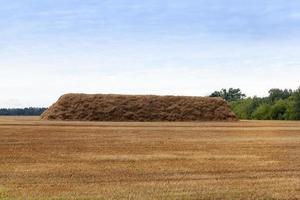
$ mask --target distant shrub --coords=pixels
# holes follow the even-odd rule
[[[35,108],[32,107],[28,108],[4,108],[0,109],[0,115],[3,116],[39,116],[48,108]]]
[[[237,116],[238,118],[242,119],[273,120],[300,120],[300,88],[294,91],[290,89],[280,90],[282,89],[271,89],[269,92],[269,96],[265,97],[251,97],[230,102],[231,107],[233,111]]]

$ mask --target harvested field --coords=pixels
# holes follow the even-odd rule
[[[198,97],[176,96],[164,96],[142,95],[109,95],[97,94],[93,95],[81,94],[68,94],[62,96],[59,100],[46,111],[42,114],[42,119],[51,120],[84,121],[156,121],[233,121],[237,120],[234,114],[230,109],[228,103],[220,98]]]
[[[0,120],[0,199],[109,199],[245,199],[300,199],[300,122],[267,122],[259,121],[185,123],[181,122],[151,123],[140,123],[66,122],[41,121],[37,118],[2,118]]]

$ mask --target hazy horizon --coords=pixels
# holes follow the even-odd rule
[[[295,89],[299,86],[300,62],[300,3],[292,0],[276,0],[268,1],[248,0],[244,1],[232,0],[227,1],[217,0],[150,0],[146,1],[130,0],[105,0],[101,1],[87,0],[46,0],[42,1],[32,0],[3,0],[0,9],[0,68],[1,72],[0,87],[0,107],[10,107],[49,106],[64,93],[107,93],[130,94],[183,95],[205,96],[216,90],[232,87],[239,88],[249,96],[265,96],[270,88],[290,88]]]

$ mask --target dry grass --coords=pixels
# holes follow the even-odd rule
[[[199,97],[177,96],[165,96],[143,95],[124,95],[86,94],[67,94],[64,95],[46,111],[42,115],[42,119],[51,120],[84,121],[114,121],[118,122],[138,121],[142,122],[157,121],[237,121],[235,114],[231,111],[227,102],[221,98]]]
[[[40,121],[36,118],[0,118],[0,199],[153,199],[300,199],[300,122],[260,122],[250,121],[226,123],[130,123],[54,122]]]

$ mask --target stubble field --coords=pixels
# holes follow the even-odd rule
[[[41,121],[37,118],[13,117],[0,117],[0,199],[61,199],[209,199],[300,199],[300,122],[287,122],[245,121],[240,122],[158,123],[131,123],[53,122]]]

